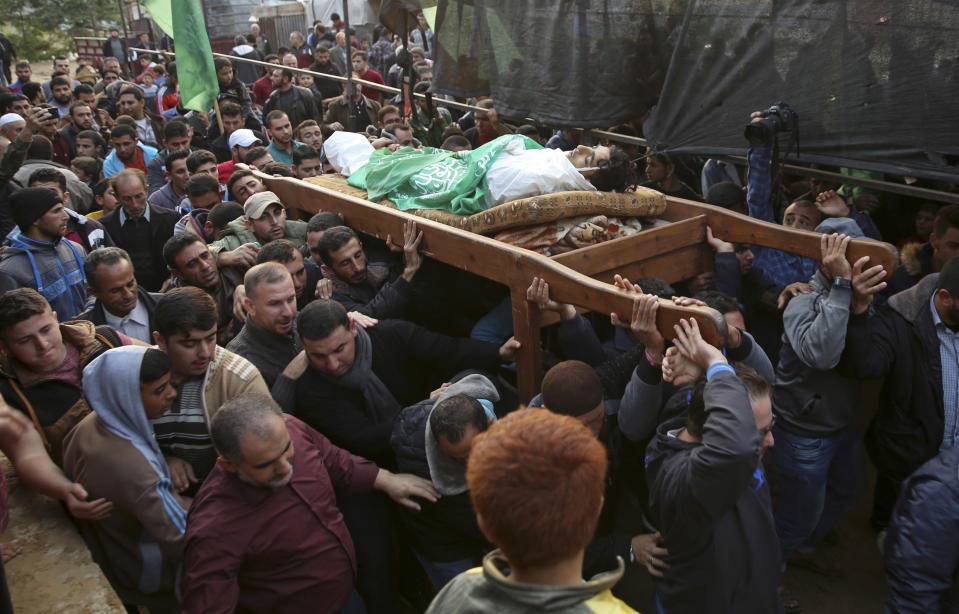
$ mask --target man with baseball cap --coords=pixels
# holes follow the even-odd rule
[[[20,114],[10,112],[0,116],[0,135],[8,138],[12,143],[23,130],[25,126],[25,120]]]
[[[10,209],[13,218],[21,230],[21,234],[10,240],[10,246],[4,251],[0,265],[0,272],[10,278],[17,286],[34,288],[47,300],[61,322],[70,320],[84,309],[87,296],[86,282],[83,270],[85,251],[79,244],[63,238],[69,218],[58,193],[48,188],[25,188],[14,193],[10,199]]]
[[[239,147],[240,158],[245,154],[248,149],[255,145],[262,145],[262,141],[249,129],[241,128],[229,136],[228,143],[232,152],[236,152]]]
[[[305,244],[307,223],[302,221],[287,220],[284,206],[276,195],[269,190],[251,195],[244,203],[244,215],[228,224],[220,239],[210,245],[211,250],[220,266],[243,266],[247,268],[255,262],[256,253],[260,246],[274,240],[282,238],[291,240],[298,248]],[[253,257],[251,263],[244,257],[250,251]],[[244,252],[233,253],[240,247]]]
[[[227,141],[232,157],[230,160],[217,164],[217,171],[221,183],[225,183],[235,170],[235,163],[242,162],[248,151],[253,147],[263,145],[263,140],[256,135],[252,130],[245,128],[240,128],[231,133]]]

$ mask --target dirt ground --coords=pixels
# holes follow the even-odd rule
[[[91,557],[82,539],[59,502],[22,487],[5,457],[0,457],[0,469],[6,472],[10,510],[9,525],[0,537],[0,542],[19,541],[23,552],[4,565],[8,585],[14,609],[18,614],[124,614],[124,609],[119,599]]]

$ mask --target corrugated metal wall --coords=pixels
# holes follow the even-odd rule
[[[253,10],[253,14],[258,18],[262,34],[272,43],[274,51],[280,46],[289,47],[289,34],[293,31],[299,31],[306,37],[309,33],[309,28],[305,16],[303,6],[298,3],[291,2],[278,5],[268,5],[256,6]]]
[[[249,18],[254,6],[259,6],[259,2],[251,2],[244,0],[202,0],[205,11],[206,25],[212,39],[232,39],[238,34],[246,34],[249,30]]]
[[[266,19],[272,22],[270,27],[273,31],[273,35],[267,34],[271,41],[275,41],[274,45],[277,48],[281,46],[290,47],[289,36],[292,31],[298,31],[304,34],[304,38],[309,34],[303,13],[296,15],[283,15]],[[264,21],[265,20],[261,19],[261,29]]]

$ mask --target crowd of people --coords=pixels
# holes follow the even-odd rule
[[[423,17],[406,44],[378,25],[371,41],[360,39],[336,17],[277,47],[254,26],[236,39],[233,56],[275,64],[275,69],[217,57],[219,114],[190,111],[179,103],[176,63],[142,34],[133,52],[115,30],[103,44],[103,65],[72,68],[67,57],[55,57],[51,79],[35,83],[27,60],[14,63],[15,80],[0,93],[0,391],[0,446],[27,487],[61,500],[123,604],[156,612],[632,612],[619,581],[631,565],[652,577],[656,591],[642,605],[658,612],[800,612],[782,573],[793,566],[834,578],[842,572],[822,545],[866,490],[863,443],[877,475],[871,522],[885,566],[888,612],[953,612],[959,610],[959,257],[959,205],[943,206],[800,177],[774,177],[773,144],[749,146],[746,177],[725,162],[696,160],[613,142],[587,147],[580,132],[511,124],[486,97],[467,113],[417,98],[406,117],[399,98],[366,85],[346,93],[342,81],[302,74],[292,68],[398,86],[409,64],[415,92],[429,92],[435,39]],[[429,151],[467,161],[468,152],[501,143],[542,150],[590,190],[620,191],[639,185],[821,235],[820,259],[728,241],[708,230],[713,270],[671,285],[657,278],[614,282],[634,302],[631,314],[585,314],[552,298],[546,281],[530,279],[525,298],[559,320],[542,332],[549,367],[535,399],[519,404],[508,289],[420,255],[421,232],[411,220],[401,236],[377,239],[324,210],[303,222],[255,173],[304,179],[345,169],[326,144],[347,139],[387,152]],[[661,301],[712,307],[722,314],[730,330],[725,348],[708,345],[691,318],[664,333],[656,324]],[[846,257],[850,240],[865,238],[899,244],[900,264],[893,275],[874,262]],[[856,424],[864,381],[885,378],[866,434]],[[643,136],[639,120],[611,128],[625,136]]]

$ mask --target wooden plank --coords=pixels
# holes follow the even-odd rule
[[[496,241],[490,238],[451,227],[292,178],[272,177],[257,172],[258,177],[288,206],[299,209],[305,218],[320,210],[339,212],[351,227],[384,238],[388,235],[401,238],[405,221],[412,218],[423,232],[421,252],[425,255],[506,285],[525,299],[525,290],[534,277],[541,277],[551,286],[551,296],[556,300],[603,313],[632,313],[632,297],[609,284],[598,281],[539,254]],[[724,345],[727,333],[725,321],[719,313],[712,309],[674,306],[671,301],[662,301],[657,322],[662,334],[673,336],[672,325],[682,317],[694,317],[699,323],[705,339],[716,346]],[[527,383],[533,374],[520,372],[524,389],[530,388]]]
[[[712,270],[713,252],[706,244],[696,244],[669,251],[622,266],[597,273],[590,277],[608,283],[613,283],[614,274],[620,274],[634,282],[645,277],[655,277],[672,284],[691,278],[700,273]]]
[[[667,211],[660,217],[671,220],[676,220],[703,215],[716,236],[727,242],[748,244],[779,249],[817,260],[821,259],[821,233],[798,230],[759,220],[718,207],[667,196]],[[897,251],[895,247],[888,243],[863,239],[852,239],[847,249],[847,259],[851,264],[863,256],[869,256],[871,265],[881,264],[885,268],[888,280],[895,271]]]
[[[552,260],[579,272],[595,277],[599,273],[628,265],[679,248],[704,243],[706,236],[706,216],[701,214],[694,217],[620,238],[553,256]]]
[[[543,376],[542,369],[542,352],[540,334],[541,323],[540,318],[540,311],[536,304],[526,300],[526,286],[522,287],[514,286],[511,290],[511,300],[513,320],[513,335],[521,345],[521,350],[517,355],[516,361],[518,375],[518,393],[521,402],[527,403],[538,393]]]

